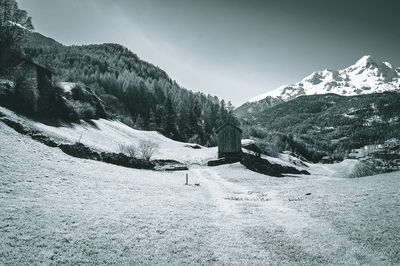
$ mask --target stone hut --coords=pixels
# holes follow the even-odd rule
[[[15,60],[11,66],[12,73],[18,77],[18,75],[23,75],[28,85],[26,88],[25,94],[27,98],[26,100],[32,104],[33,111],[37,111],[38,105],[39,96],[43,98],[48,97],[53,94],[53,77],[54,71],[49,68],[39,64],[28,58],[24,57],[19,57],[16,61]]]
[[[14,68],[22,72],[28,80],[31,85],[35,88],[37,88],[40,92],[44,92],[50,88],[53,82],[53,77],[54,71],[49,68],[39,64],[28,58],[24,57],[18,60],[15,64]]]

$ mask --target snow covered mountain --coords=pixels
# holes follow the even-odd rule
[[[378,62],[368,55],[362,57],[357,63],[342,70],[326,70],[315,72],[305,78],[296,84],[282,86],[277,89],[257,96],[249,100],[249,104],[270,98],[282,101],[287,101],[302,95],[308,95],[334,93],[339,95],[348,96],[383,92],[387,91],[400,90],[400,68],[397,69],[387,62]]]

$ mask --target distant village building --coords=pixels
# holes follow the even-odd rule
[[[380,151],[383,149],[383,145],[381,144],[374,144],[372,145],[366,145],[364,148],[366,156],[367,155]]]
[[[362,158],[366,156],[365,150],[363,148],[361,149],[352,149],[350,153],[349,153],[347,157],[350,159],[357,159]]]
[[[218,150],[218,157],[221,158],[223,157],[228,158],[241,158],[242,154],[241,137],[242,130],[231,122],[229,121],[220,126],[216,131],[217,132]]]
[[[384,147],[388,149],[392,149],[400,146],[400,140],[396,138],[391,138],[393,139],[390,139],[386,141],[385,140]]]

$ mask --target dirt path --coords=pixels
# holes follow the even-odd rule
[[[235,183],[229,181],[212,168],[199,168],[191,170],[191,174],[197,176],[202,185],[206,187],[211,201],[215,202],[218,211],[215,215],[215,224],[220,227],[219,235],[215,235],[216,249],[221,251],[217,252],[231,261],[234,256],[236,261],[245,262],[245,258],[237,254],[248,254],[253,260],[283,262],[281,261],[306,263],[361,264],[359,263],[380,264],[386,259],[383,255],[372,252],[366,248],[348,239],[348,236],[339,233],[325,220],[312,217],[306,212],[290,208],[287,203],[279,198],[280,190],[249,186],[249,182]],[[224,241],[226,245],[221,245],[220,238]],[[229,254],[227,250],[234,252]]]

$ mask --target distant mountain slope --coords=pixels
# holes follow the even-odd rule
[[[259,113],[252,113],[242,116],[244,121],[243,126],[249,134],[269,141],[272,146],[275,136],[292,135],[312,150],[322,151],[328,154],[345,153],[352,148],[358,148],[368,144],[381,143],[390,138],[397,137],[400,131],[400,92],[385,92],[381,93],[367,94],[347,97],[333,94],[302,96],[269,108]]]
[[[272,102],[274,104],[290,100],[302,95],[308,95],[332,93],[344,96],[351,96],[365,94],[378,93],[388,91],[400,90],[400,69],[393,67],[390,63],[384,62],[378,62],[370,56],[364,56],[355,64],[342,70],[327,70],[314,72],[299,82],[291,85],[286,85],[274,90],[257,96],[251,99],[245,104],[238,108],[238,114],[252,112],[258,112],[270,107]]]
[[[248,102],[242,105],[234,110],[234,113],[236,116],[241,118],[248,117],[249,114],[257,114],[262,112],[271,107],[279,104],[284,102],[286,102],[281,99],[277,98],[274,98],[270,96],[266,96],[264,99],[254,102]]]
[[[37,32],[33,31],[27,31],[22,43],[23,47],[30,48],[47,48],[62,47],[63,45],[55,40],[51,38],[45,36]]]

